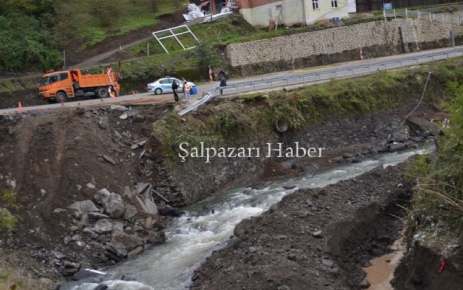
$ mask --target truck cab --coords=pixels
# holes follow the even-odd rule
[[[58,71],[56,72],[48,72],[43,75],[39,83],[39,95],[44,99],[54,99],[58,101],[64,101],[68,97],[74,97],[75,95],[72,78],[70,72],[71,71]]]

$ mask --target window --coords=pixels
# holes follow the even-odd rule
[[[331,3],[332,8],[337,8],[338,6],[338,1],[336,0],[332,0]]]
[[[51,75],[49,78],[49,82],[50,84],[58,81],[58,79],[59,75]]]
[[[170,83],[169,79],[161,79],[160,82],[160,84],[169,84]]]
[[[66,80],[68,78],[68,74],[66,73],[61,73],[60,76],[60,82],[62,80]]]
[[[319,10],[319,0],[312,0],[313,11],[314,10]]]

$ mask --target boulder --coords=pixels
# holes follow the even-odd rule
[[[113,228],[113,224],[110,220],[106,219],[99,219],[96,223],[93,229],[96,232],[102,234],[108,233],[112,232]]]
[[[402,150],[404,150],[408,147],[404,146],[406,145],[402,143],[393,143],[389,145],[389,150],[390,152],[394,152]]]
[[[411,117],[406,120],[406,122],[410,128],[413,132],[420,132],[418,133],[430,132],[432,135],[437,136],[439,131],[436,125],[423,118],[419,117]]]
[[[137,255],[144,250],[144,247],[140,246],[136,248],[128,253],[127,256],[129,258]]]
[[[392,143],[393,142],[398,142],[402,143],[407,141],[409,139],[408,128],[403,128],[398,130],[397,130],[392,133],[388,141]]]
[[[129,221],[131,221],[132,218],[136,216],[138,212],[137,211],[136,207],[132,205],[128,204],[127,206],[126,204],[126,208],[123,215],[123,219]]]
[[[146,208],[147,208],[149,213],[152,214],[157,215],[159,213],[156,205],[151,199],[147,198],[146,198],[144,202],[145,202]]]
[[[90,212],[97,212],[99,211],[92,201],[88,200],[83,200],[85,201],[79,201],[72,203],[68,208],[87,213]]]
[[[107,117],[101,117],[98,124],[99,124],[100,128],[105,129],[108,127],[109,123],[109,118]]]
[[[110,243],[111,246],[115,249],[119,251],[128,253],[133,250],[140,246],[144,246],[144,241],[139,237],[135,235],[131,235],[123,233],[115,233]]]
[[[151,244],[156,245],[162,244],[166,242],[166,237],[164,232],[162,231],[158,231],[160,232],[151,232],[148,242]]]
[[[180,209],[172,207],[168,205],[164,207],[159,209],[159,214],[163,216],[168,216],[177,217],[182,215],[184,213]]]
[[[102,189],[95,193],[94,198],[94,199],[96,203],[101,205],[103,204],[103,200],[109,197],[111,193],[105,188]]]
[[[79,263],[69,262],[71,261],[65,261],[64,264],[64,269],[62,270],[62,274],[65,276],[71,276],[78,272],[81,266]]]
[[[113,224],[112,233],[114,234],[124,232],[124,227],[123,223],[119,222],[114,222]]]
[[[106,198],[102,200],[103,206],[106,213],[112,218],[120,218],[123,216],[125,209],[125,204],[123,201],[122,197],[118,194],[114,193],[110,193],[109,197]]]

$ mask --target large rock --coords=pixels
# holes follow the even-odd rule
[[[80,263],[76,263],[68,261],[65,261],[64,263],[64,267],[62,271],[62,274],[65,276],[71,276],[78,272],[81,266]]]
[[[122,198],[119,194],[113,193],[111,193],[110,197],[104,200],[103,201],[103,205],[106,212],[113,218],[121,218],[125,210],[125,205]]]
[[[152,214],[156,215],[158,214],[158,210],[156,205],[151,199],[147,198],[145,200],[146,209],[147,208],[149,213]]]
[[[408,128],[403,128],[402,129],[394,131],[391,135],[389,139],[389,142],[394,142],[401,143],[406,142],[409,138]]]
[[[123,219],[129,221],[131,221],[133,217],[135,217],[137,214],[138,213],[136,207],[132,205],[128,204],[126,207],[125,211],[123,215]]]
[[[394,152],[404,150],[408,148],[404,145],[406,144],[400,143],[391,143],[393,144],[389,144],[389,150],[390,152]]]
[[[94,195],[94,198],[97,203],[102,204],[106,213],[112,218],[121,218],[124,213],[125,209],[125,204],[123,201],[122,197],[118,194],[114,193],[110,193],[107,189],[103,188]]]
[[[123,223],[119,222],[114,222],[113,224],[112,233],[115,234],[121,232],[123,233],[124,231],[124,227]]]
[[[103,200],[108,198],[109,197],[111,193],[105,188],[102,189],[95,193],[94,198],[95,202],[101,205],[103,204]]]
[[[158,231],[160,232],[151,232],[149,238],[148,242],[151,244],[156,245],[162,244],[166,242],[166,236],[164,232],[162,231]]]
[[[140,246],[144,246],[144,241],[139,237],[135,235],[131,235],[123,233],[115,233],[110,243],[112,247],[120,252],[123,252],[128,253],[136,248]]]
[[[88,200],[83,200],[85,201],[78,201],[73,203],[68,207],[71,209],[72,209],[87,213],[90,212],[97,212],[99,211],[92,201]]]
[[[413,132],[418,132],[420,133],[429,132],[435,136],[437,136],[439,131],[436,125],[423,118],[417,117],[411,117],[406,120],[406,122],[410,128]]]
[[[93,229],[94,229],[94,231],[101,234],[110,233],[113,229],[113,224],[110,220],[106,219],[101,219],[97,221]]]

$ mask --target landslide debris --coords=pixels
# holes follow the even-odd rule
[[[300,190],[286,197],[261,216],[246,220],[237,225],[232,239],[227,247],[213,253],[199,269],[194,273],[192,289],[334,289],[360,289],[367,285],[362,267],[368,266],[371,258],[389,252],[388,247],[396,238],[403,223],[396,217],[406,214],[398,204],[402,205],[410,199],[412,184],[403,178],[401,168],[379,168],[353,179],[320,189]]]
[[[26,114],[0,118],[0,199],[0,208],[5,207],[17,220],[14,229],[0,233],[0,252],[5,253],[20,253],[38,262],[40,266],[31,270],[37,277],[47,277],[58,281],[62,276],[71,277],[81,270],[115,263],[142,252],[149,244],[158,244],[166,241],[162,230],[168,219],[158,213],[176,212],[164,204],[154,201],[152,194],[152,176],[144,170],[144,145],[151,135],[151,124],[163,115],[168,105],[133,107],[96,108],[53,114]],[[122,110],[137,113],[126,119],[121,120]]]

